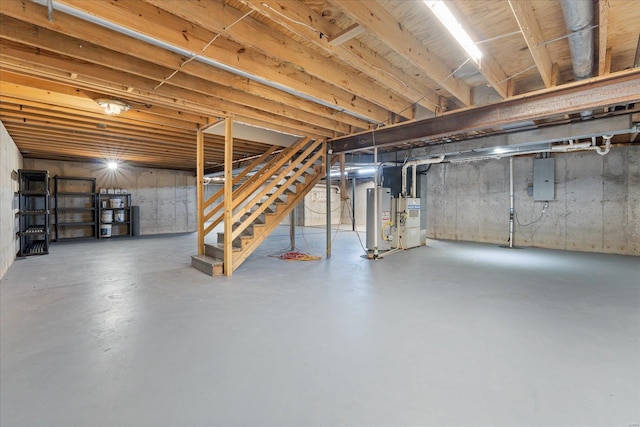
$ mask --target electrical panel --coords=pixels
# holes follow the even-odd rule
[[[534,201],[551,201],[555,199],[555,187],[554,183],[555,179],[555,158],[540,158],[538,159],[534,159],[533,178],[533,195]]]

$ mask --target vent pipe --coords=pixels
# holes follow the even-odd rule
[[[407,183],[406,185],[407,177],[407,170],[410,166],[413,168],[412,172],[412,176],[413,180],[411,197],[416,197],[416,167],[420,165],[433,164],[440,163],[444,161],[445,157],[444,155],[438,157],[432,158],[422,159],[410,161],[405,163],[402,168],[402,183],[401,194],[407,196]]]
[[[593,25],[594,17],[592,0],[561,0],[561,5],[567,30],[569,34],[568,39],[573,67],[574,76],[576,81],[588,78],[593,77],[594,73],[594,42]],[[583,111],[580,116],[584,119],[589,118],[593,115],[593,111]]]

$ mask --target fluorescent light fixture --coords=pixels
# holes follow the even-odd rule
[[[113,170],[117,169],[118,166],[116,162],[114,161],[109,161],[107,165],[109,169]]]
[[[463,48],[472,59],[479,65],[482,55],[482,53],[466,31],[448,8],[445,1],[441,0],[424,0],[425,3],[442,23],[443,25]]]
[[[130,109],[130,105],[122,101],[114,99],[110,99],[100,98],[95,101],[104,109],[106,114],[111,115],[117,115]]]

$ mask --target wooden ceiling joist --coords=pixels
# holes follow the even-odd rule
[[[251,117],[264,118],[265,113],[272,117],[277,114],[282,116],[281,122],[291,127],[298,125],[303,130],[312,131],[308,126],[313,125],[317,131],[324,128],[325,135],[331,135],[330,129],[335,129],[340,125],[335,120],[323,119],[315,115],[297,110],[250,95],[236,97],[237,103],[229,102],[226,97],[231,90],[200,79],[177,77],[173,82],[156,89],[154,79],[133,74],[136,71],[128,68],[133,61],[129,61],[121,66],[119,70],[104,67],[99,64],[77,63],[68,58],[55,55],[48,55],[42,49],[35,47],[29,51],[15,48],[2,42],[4,62],[8,65],[12,63],[11,59],[17,59],[41,67],[53,68],[63,72],[58,74],[58,79],[73,86],[88,82],[87,78],[102,81],[119,81],[128,87],[134,87],[140,91],[152,92],[170,99],[180,98],[211,107],[211,113],[222,115],[229,111]],[[127,58],[117,58],[118,53],[104,52],[103,56],[119,64]],[[129,92],[120,86],[117,94],[124,97],[131,97],[134,92]],[[71,71],[77,75],[73,80],[69,77]],[[152,66],[148,66],[146,73],[151,73]],[[140,69],[145,69],[144,64],[140,64]],[[245,105],[252,105],[251,110]],[[209,96],[212,92],[217,96]]]
[[[527,45],[529,51],[536,65],[538,71],[546,87],[552,87],[552,61],[544,40],[543,35],[533,9],[533,3],[529,0],[509,0],[509,4]]]
[[[337,63],[309,48],[290,39],[283,38],[276,31],[227,4],[216,1],[202,2],[187,0],[174,0],[164,1],[146,0],[147,2],[188,21],[193,22],[215,33],[221,34],[241,44],[252,48],[279,61],[289,64],[295,68],[303,69],[309,74],[321,80],[334,82],[336,86],[391,111],[401,111],[403,117],[412,118],[412,110],[408,101],[389,91],[385,93],[370,90],[371,86],[364,78],[342,67]]]
[[[403,28],[401,24],[380,5],[374,2],[357,0],[331,0],[337,5],[357,23],[367,28],[368,31],[376,35],[379,39],[402,55],[417,67],[423,71],[466,106],[471,105],[471,94],[469,86],[463,81],[451,75],[451,71],[440,59],[429,53],[423,44],[411,34]]]
[[[51,80],[91,90],[100,90],[113,96],[128,99],[151,100],[166,106],[176,105],[176,100],[180,100],[180,106],[189,110],[197,109],[208,115],[226,116],[230,112],[224,108],[232,106],[224,100],[216,97],[170,85],[164,85],[157,90],[153,90],[153,81],[129,75],[120,71],[85,65],[76,68],[82,68],[83,72],[75,79],[69,82],[67,71],[58,69],[66,64],[65,60],[60,58],[46,58],[33,52],[29,55],[21,52],[15,52],[8,48],[3,48],[3,52],[0,56],[7,67],[24,71],[30,70],[34,75],[46,76]],[[279,130],[281,125],[285,127],[285,132],[297,131],[298,133],[327,136],[333,135],[333,131],[292,118],[286,117],[240,105],[236,105],[234,111],[239,115],[273,123],[273,128]],[[128,93],[121,84],[112,84],[108,81],[116,81],[134,83],[140,88]],[[22,58],[13,58],[19,54]]]
[[[611,60],[610,54],[607,56],[608,45],[607,47],[608,25],[608,18],[610,5],[608,0],[599,0],[598,3],[598,66],[598,75],[602,75],[610,72]],[[608,67],[607,64],[607,58],[608,60]]]
[[[251,75],[257,75],[297,92],[323,101],[341,110],[354,113],[361,117],[365,117],[375,122],[381,122],[387,119],[386,109],[361,97],[328,83],[322,85],[323,79],[309,80],[310,76],[304,68],[294,66],[294,63],[284,63],[274,59],[250,47],[239,44],[220,36],[213,44],[207,45],[217,34],[178,17],[149,4],[134,0],[115,3],[100,3],[72,0],[65,0],[61,2],[110,22],[117,22],[132,30],[157,40],[199,55],[212,61],[223,64]],[[206,51],[201,51],[206,45]]]
[[[69,25],[60,26],[64,29],[64,34],[51,30],[43,29],[37,32],[30,32],[31,24],[10,17],[0,16],[3,38],[26,43],[71,57],[78,58],[104,66],[117,66],[123,70],[133,74],[151,79],[159,84],[184,62],[183,57],[137,40],[128,39],[126,46],[127,53],[114,51],[94,43],[83,43],[79,36],[78,26],[86,25],[84,21],[63,15]],[[188,86],[197,81],[215,82],[215,91],[227,99],[235,99],[250,106],[252,100],[269,100],[308,112],[312,115],[329,118],[334,117],[337,111],[296,97],[218,69],[193,61],[184,67],[184,71],[174,76],[169,83],[179,85],[176,80],[184,82],[183,86]],[[367,122],[349,115],[343,115],[342,121],[359,128],[367,128]],[[92,32],[110,33],[110,37],[102,36],[100,40],[108,39],[113,47],[113,38],[124,38],[124,36],[94,25]],[[253,96],[253,98],[241,99],[242,96]],[[134,59],[128,52],[135,51]],[[48,27],[57,28],[51,22]],[[191,80],[187,76],[196,77]]]
[[[278,0],[239,0],[244,4],[256,11],[267,16],[284,28],[298,35],[308,42],[329,54],[357,69],[379,83],[401,95],[412,102],[421,105],[431,111],[439,111],[439,100],[437,94],[412,76],[394,66],[390,62],[368,49],[364,48],[358,43],[349,42],[345,34],[354,37],[365,32],[365,28],[357,24],[352,25],[350,31],[342,30],[303,3]],[[345,39],[337,43],[334,34]],[[313,26],[299,24],[307,21],[312,22]]]
[[[480,40],[483,58],[478,69],[444,30],[423,2],[360,0],[123,0],[111,1],[55,0],[52,21],[44,1],[0,0],[0,118],[19,149],[27,157],[88,161],[116,155],[131,164],[193,170],[195,165],[196,130],[229,115],[240,123],[297,137],[332,138],[335,150],[339,141],[352,141],[351,147],[365,146],[375,128],[376,142],[384,151],[415,147],[515,130],[501,126],[523,119],[538,127],[561,120],[570,120],[571,108],[599,105],[590,101],[624,99],[615,80],[599,81],[633,67],[640,30],[640,11],[635,0],[599,0],[598,5],[598,78],[581,84],[605,85],[609,93],[604,99],[601,92],[576,95],[573,77],[566,27],[559,2],[519,0],[489,1],[446,0],[473,40]],[[224,138],[206,133],[204,152],[208,164],[223,164]],[[235,139],[234,160],[262,154],[271,145]],[[129,111],[108,117],[95,100],[115,98],[130,105]],[[569,91],[555,103],[539,104],[540,89]],[[493,116],[486,111],[497,98],[508,96],[515,104],[497,104],[501,111]],[[432,139],[411,138],[412,132],[444,132],[449,136]],[[600,104],[597,114],[621,114]],[[635,85],[640,81],[640,75],[633,75]],[[619,140],[636,140],[634,135]]]

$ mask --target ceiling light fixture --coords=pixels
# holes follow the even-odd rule
[[[453,14],[449,9],[443,0],[424,0],[425,3],[441,22],[444,26],[461,46],[474,61],[476,64],[480,65],[482,53],[475,43]]]
[[[112,99],[100,98],[95,101],[104,109],[106,114],[111,115],[117,115],[122,112],[126,112],[131,108],[130,105],[122,101],[116,99]]]
[[[117,169],[118,166],[116,162],[114,161],[109,161],[107,165],[109,169],[113,170]]]

